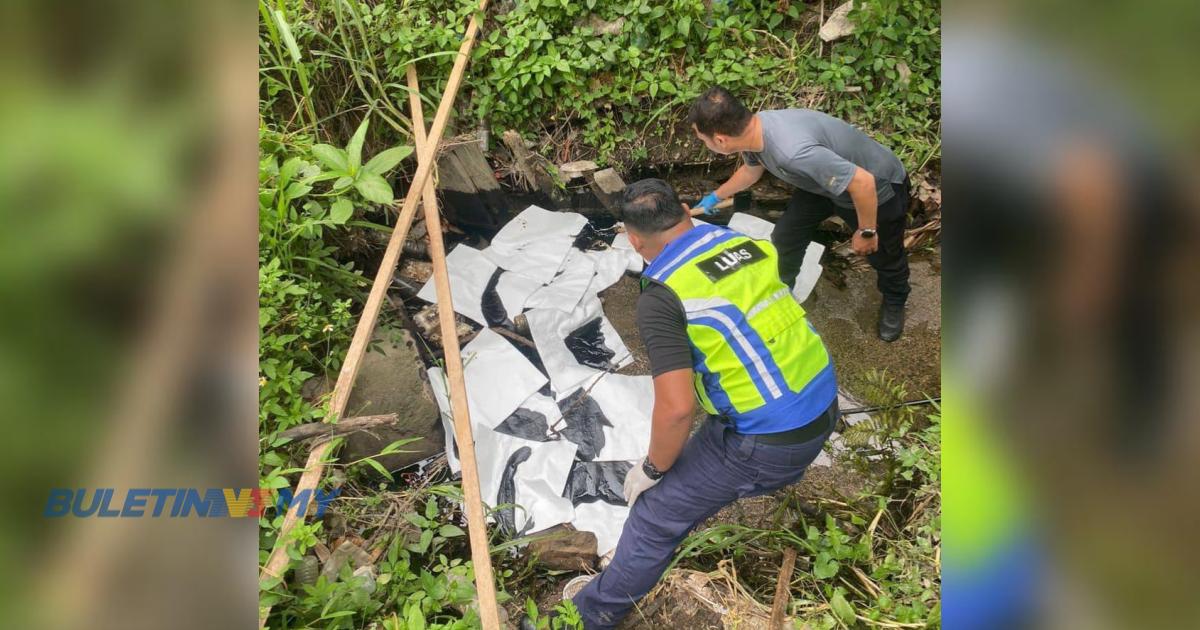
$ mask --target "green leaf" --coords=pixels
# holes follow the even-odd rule
[[[392,188],[382,176],[372,172],[366,171],[360,173],[359,179],[354,184],[359,193],[366,199],[375,203],[386,204],[391,203],[394,199]]]
[[[845,599],[841,587],[835,591],[833,596],[830,600],[830,606],[834,613],[838,616],[840,620],[849,625],[855,621],[855,608]]]
[[[448,524],[442,526],[439,530],[439,536],[446,538],[458,537],[464,535],[464,530],[454,525]]]
[[[343,191],[354,183],[354,178],[347,176],[342,176],[335,181],[332,189],[335,193]]]
[[[346,171],[352,175],[356,175],[361,164],[361,157],[362,147],[369,124],[369,114],[363,120],[359,127],[354,134],[346,148],[346,152],[349,159],[349,165]]]
[[[833,560],[831,556],[827,551],[818,553],[813,566],[813,575],[819,579],[828,579],[836,575],[840,567],[837,561]]]
[[[437,517],[438,510],[436,500],[432,497],[430,497],[426,504],[425,511],[425,518],[431,520]]]
[[[362,460],[388,479],[394,482],[394,478],[390,472],[382,464],[375,460],[370,458]]]
[[[407,630],[425,630],[426,626],[426,621],[420,609],[420,606],[414,603],[409,605],[405,621],[407,626]]]
[[[301,57],[299,49],[283,12],[276,9],[273,13],[281,36],[284,40],[286,46],[294,62],[298,64],[301,63]]]
[[[343,149],[326,144],[317,144],[312,146],[312,151],[314,155],[323,165],[332,170],[336,171],[347,172],[349,163],[347,154]]]
[[[337,225],[343,225],[353,215],[353,205],[350,200],[343,198],[339,198],[331,204],[330,213],[330,220]]]
[[[400,145],[383,151],[376,155],[364,165],[363,169],[370,172],[382,175],[393,169],[399,163],[413,152],[413,147],[405,145]]]
[[[684,16],[680,21],[678,27],[679,32],[685,37],[686,37],[690,34],[691,20],[690,16]]]

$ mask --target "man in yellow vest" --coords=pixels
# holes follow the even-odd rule
[[[780,278],[776,251],[770,242],[755,240],[723,227],[695,224],[669,184],[659,179],[646,179],[630,185],[624,193],[623,217],[631,244],[649,264],[643,275],[643,290],[638,303],[637,322],[650,359],[655,393],[649,454],[630,469],[625,481],[625,497],[631,509],[611,564],[572,598],[590,629],[615,627],[641,597],[656,584],[678,545],[692,528],[739,498],[764,494],[798,481],[821,450],[837,418],[837,386],[832,364],[821,339],[807,323],[804,312]],[[708,416],[690,441],[697,400]]]

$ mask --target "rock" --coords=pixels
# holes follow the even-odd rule
[[[307,555],[302,558],[301,563],[295,568],[295,583],[299,585],[315,585],[320,574],[318,558],[313,555]]]
[[[301,395],[303,399],[313,404],[317,404],[321,398],[332,392],[334,385],[333,381],[323,375],[316,375],[306,380],[301,387]]]
[[[447,575],[447,580],[452,587],[468,587],[472,589],[476,588],[470,578],[456,573],[451,573]],[[455,608],[461,613],[465,614],[468,609],[475,611],[478,616],[478,600],[474,598],[471,602],[465,605],[459,604],[455,604]],[[510,627],[508,623],[509,615],[504,606],[498,606],[498,615],[501,627],[508,628]]]
[[[591,570],[597,562],[597,542],[594,533],[574,530],[564,525],[558,525],[538,535],[528,544],[527,553],[538,562],[552,569],[568,571]]]
[[[847,36],[853,33],[855,29],[855,25],[849,20],[849,13],[853,5],[853,0],[851,0],[837,7],[822,26],[819,31],[819,35],[822,40],[826,42],[832,42]]]
[[[591,186],[597,197],[604,206],[619,219],[622,194],[625,188],[625,183],[613,168],[609,168],[595,172]]]
[[[354,571],[364,567],[371,568],[371,561],[370,554],[354,543],[347,541],[338,546],[332,553],[321,571],[321,576],[326,578],[327,583],[331,583],[337,580],[342,567],[349,563]]]
[[[592,161],[585,160],[583,161],[575,161],[562,164],[557,167],[560,175],[565,183],[575,179],[581,179],[586,175],[597,170],[599,165]]]
[[[903,86],[907,86],[909,84],[912,72],[908,65],[904,61],[900,61],[895,68],[898,75],[898,83]]]
[[[423,284],[429,280],[432,276],[432,263],[424,261],[412,259],[404,259],[399,267],[398,274],[411,279],[419,283]]]
[[[619,17],[614,20],[607,21],[592,13],[582,25],[592,29],[594,35],[620,35],[626,22],[626,17]]]
[[[437,304],[430,304],[420,310],[413,318],[413,322],[428,343],[439,347],[442,345],[438,309]],[[456,312],[455,317],[457,335],[460,340],[473,332],[475,328],[464,318]]]
[[[345,417],[396,413],[399,419],[397,423],[348,434],[339,456],[340,462],[347,463],[374,456],[394,441],[414,437],[421,438],[403,447],[403,452],[376,457],[377,461],[389,470],[396,470],[443,451],[444,442],[438,408],[424,381],[425,368],[411,335],[405,330],[381,326],[376,332],[372,346],[364,356],[347,407]]]
[[[359,581],[359,587],[368,594],[373,594],[377,587],[375,575],[375,570],[373,566],[368,565],[360,567],[353,572],[353,577]]]

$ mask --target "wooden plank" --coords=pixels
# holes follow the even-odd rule
[[[436,195],[432,182],[427,182],[422,190],[425,222],[427,227],[434,279],[438,300],[439,318],[455,435],[461,469],[464,503],[482,627],[486,630],[499,630],[500,626],[484,509],[481,494],[461,356],[457,334],[444,242]],[[417,75],[414,67],[410,64],[407,71],[413,125],[417,147],[428,146],[425,136]]]
[[[429,134],[429,141],[422,151],[418,151],[418,167],[411,186],[405,198],[397,223],[382,260],[335,386],[330,406],[330,417],[335,420],[344,413],[361,361],[372,335],[378,315],[411,225],[421,191],[430,179],[434,155],[447,123],[479,30],[479,18],[486,11],[488,0],[481,0],[479,11],[471,17]],[[299,504],[289,509],[279,530],[276,543],[259,576],[260,584],[267,579],[281,579],[288,565],[288,549],[292,543],[291,532],[301,519],[298,513]],[[311,450],[303,473],[296,488],[297,493],[315,488],[322,474],[331,442],[323,441]],[[260,609],[260,627],[264,627],[271,608],[263,605]]]
[[[783,563],[777,581],[769,626],[770,630],[782,630],[783,626],[785,610],[790,600],[790,584],[795,565],[797,554],[795,548],[789,547],[784,550]]]

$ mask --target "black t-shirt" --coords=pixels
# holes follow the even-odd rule
[[[637,303],[637,324],[646,348],[653,377],[674,370],[693,367],[692,351],[688,336],[685,310],[677,295],[667,287],[655,281],[646,279]]]

